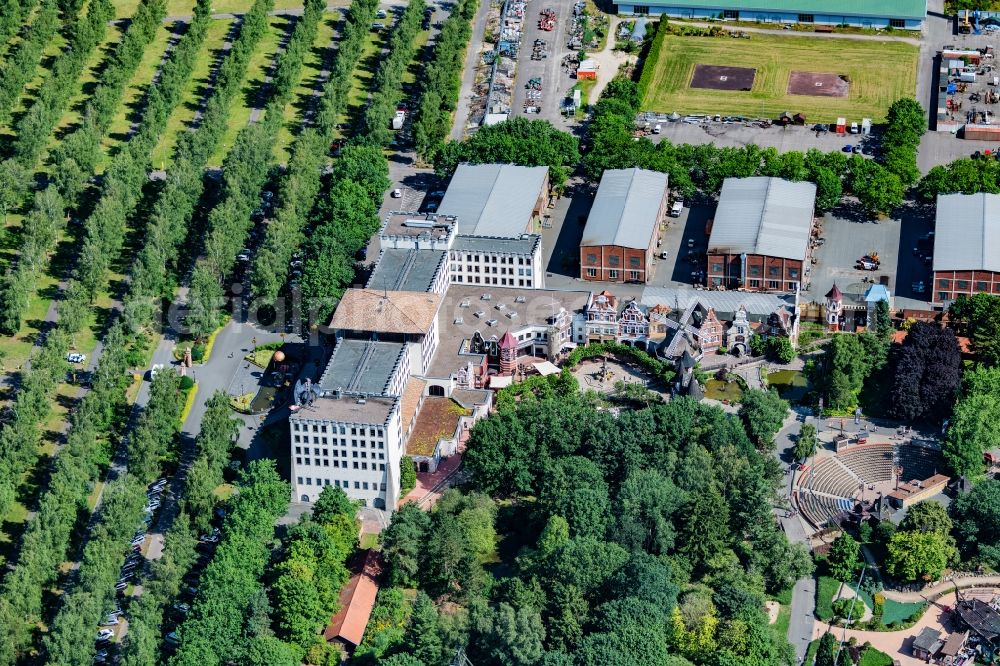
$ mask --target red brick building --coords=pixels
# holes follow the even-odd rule
[[[812,229],[816,187],[813,183],[787,181],[778,178],[755,177],[742,179],[730,178],[725,180],[710,237],[706,271],[708,287],[740,288],[752,291],[797,291],[801,282],[809,246],[809,236]]]
[[[945,304],[964,294],[969,295],[977,293],[1000,294],[1000,195],[980,193],[971,195],[957,194],[939,195],[937,202],[933,263],[933,285],[930,297],[933,303]]]
[[[648,281],[660,223],[667,211],[667,174],[633,168],[605,171],[587,222],[580,248],[581,279],[592,281],[633,282],[644,283]]]

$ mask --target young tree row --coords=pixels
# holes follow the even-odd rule
[[[177,630],[179,644],[176,654],[167,662],[173,666],[215,666],[232,660],[238,662],[261,641],[268,642],[268,624],[252,623],[255,608],[261,601],[263,586],[260,580],[269,561],[275,521],[287,509],[290,493],[288,485],[279,476],[272,460],[253,461],[243,473],[237,483],[238,493],[231,502],[231,509],[223,524],[222,538],[214,555],[200,578],[198,594],[187,617]]]
[[[448,136],[458,100],[465,57],[472,31],[472,22],[479,5],[478,0],[462,0],[456,3],[449,16],[444,22],[435,42],[432,60],[425,69],[422,79],[422,94],[415,112],[413,124],[414,143],[417,152],[426,160],[430,160],[434,151]]]
[[[150,0],[138,9],[122,41],[117,47],[111,62],[102,72],[101,81],[87,105],[82,125],[63,139],[53,151],[50,161],[53,172],[52,179],[45,191],[35,195],[29,221],[22,229],[21,252],[17,265],[5,274],[0,286],[0,332],[13,336],[19,328],[23,314],[35,289],[39,275],[47,266],[49,256],[65,226],[66,208],[76,208],[75,202],[91,178],[97,159],[101,152],[100,143],[122,101],[126,86],[139,64],[146,45],[151,42],[166,12],[165,0]]]
[[[8,666],[31,645],[34,631],[43,618],[43,592],[58,578],[60,565],[66,558],[73,532],[88,497],[103,470],[109,464],[112,447],[124,422],[125,389],[129,385],[126,340],[120,326],[116,324],[109,331],[101,361],[93,375],[90,389],[70,418],[70,427],[63,447],[54,461],[47,488],[38,500],[36,513],[29,521],[21,542],[16,563],[7,575],[0,593],[0,664]]]
[[[419,32],[425,7],[425,0],[410,0],[395,26],[388,44],[388,51],[381,60],[372,83],[372,93],[367,107],[364,112],[360,136],[362,141],[385,147],[389,145],[392,140],[393,133],[390,126],[398,105],[403,96],[402,79],[417,51],[416,37]]]
[[[334,131],[336,120],[347,106],[347,95],[354,69],[378,7],[377,0],[355,0],[349,9],[329,78],[324,86],[315,128],[305,128],[296,140],[286,172],[282,178],[278,195],[278,209],[267,227],[264,240],[254,259],[251,277],[255,296],[270,301],[276,299],[285,281],[293,253],[302,245],[309,216],[321,188],[322,169]]]
[[[334,163],[326,196],[318,203],[313,222],[313,232],[304,247],[304,263],[301,284],[303,298],[309,309],[311,319],[322,322],[333,312],[337,301],[354,277],[354,257],[379,227],[378,204],[385,190],[389,187],[388,164],[381,148],[374,146],[347,146]]]
[[[186,69],[185,76],[172,78],[169,90],[164,88],[163,101],[151,100],[145,112],[147,122],[114,160],[105,175],[101,198],[85,224],[86,238],[80,252],[75,279],[70,285],[60,309],[61,320],[82,323],[96,294],[105,280],[109,266],[121,251],[128,219],[137,206],[148,178],[149,155],[166,125],[169,112],[180,100],[181,95],[190,70]],[[174,215],[182,215],[193,208],[201,193],[203,167],[223,134],[232,100],[242,84],[250,58],[267,29],[267,14],[273,5],[272,0],[258,0],[244,18],[239,35],[220,67],[215,87],[197,132],[183,134],[178,142],[173,169],[155,205],[147,233],[151,239],[162,233],[160,216],[165,208]],[[210,2],[201,2],[198,6],[210,15]],[[126,322],[130,329],[136,330],[126,308]],[[160,262],[155,269],[163,273],[167,264]],[[139,270],[143,263],[141,258],[134,270]],[[183,230],[189,217],[180,221]],[[167,77],[161,76],[160,85],[164,85]]]
[[[114,16],[114,8],[110,0],[95,0],[88,5],[86,17],[73,24],[68,46],[56,60],[51,73],[42,84],[37,94],[37,99],[25,115],[19,119],[15,126],[16,139],[13,146],[13,160],[24,169],[32,169],[76,90],[81,75],[94,49],[104,40],[109,22]]]
[[[22,39],[8,56],[0,73],[0,123],[6,124],[10,121],[12,111],[23,92],[26,84],[33,78],[45,48],[56,34],[60,24],[58,3],[54,0],[45,0],[33,21],[26,29]],[[1,20],[6,24],[8,17],[4,14]],[[8,27],[4,24],[0,29]]]
[[[178,418],[184,403],[184,395],[180,390],[180,376],[172,371],[160,371],[152,381],[149,401],[127,443],[128,472],[107,485],[98,523],[92,528],[82,554],[75,584],[61,599],[61,607],[51,623],[44,644],[49,662],[73,666],[87,666],[92,664],[95,651],[93,635],[103,616],[112,609],[116,592],[115,587],[123,561],[130,550],[129,543],[136,529],[141,527],[147,488],[159,475],[164,457],[169,453],[179,427]]]
[[[225,292],[222,283],[230,273],[253,225],[252,211],[259,205],[261,193],[273,166],[273,149],[283,122],[284,110],[300,77],[305,54],[313,43],[325,5],[324,0],[309,0],[301,21],[297,24],[286,50],[278,60],[271,97],[264,110],[264,120],[241,129],[223,165],[223,180],[221,201],[209,212],[204,247],[204,255],[197,263],[193,272],[188,300],[190,309],[187,318],[188,329],[197,337],[207,336],[221,323]]]
[[[55,389],[65,378],[68,365],[64,357],[68,346],[68,339],[61,331],[53,331],[44,346],[31,360],[31,368],[21,373],[20,386],[3,424],[0,428],[0,515],[6,515],[17,498],[17,491],[24,479],[25,474],[36,465],[43,433],[43,424],[50,415]]]
[[[38,0],[3,0],[0,4],[0,43],[6,44],[21,28],[32,25],[28,19],[38,4]]]
[[[197,562],[196,535],[209,530],[217,499],[214,493],[223,480],[223,470],[228,461],[238,430],[238,422],[233,418],[228,397],[222,392],[217,392],[208,400],[200,431],[195,441],[197,456],[185,476],[185,484],[180,499],[180,512],[164,539],[164,547],[160,560],[152,563],[150,576],[142,581],[143,591],[141,597],[129,608],[129,630],[122,645],[122,662],[127,666],[153,666],[163,663],[161,644],[166,609],[178,596],[183,580]]]

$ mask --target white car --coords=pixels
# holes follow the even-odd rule
[[[401,198],[402,196],[402,191],[400,188],[396,188],[392,190],[391,195],[392,198]]]
[[[66,361],[73,363],[81,363],[85,362],[86,358],[84,354],[76,352],[71,352],[66,355]]]
[[[103,621],[102,626],[114,626],[119,624],[120,620],[116,617],[108,617],[110,618],[105,618],[104,623]]]
[[[113,630],[109,629],[103,629],[98,632],[97,636],[97,640],[110,639],[114,634]]]
[[[153,365],[150,370],[150,379],[155,378],[156,374],[165,368],[165,364],[159,363]]]

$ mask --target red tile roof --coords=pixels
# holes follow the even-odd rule
[[[360,644],[373,608],[379,588],[379,579],[382,572],[382,557],[377,551],[368,550],[356,555],[351,568],[353,574],[341,592],[339,599],[339,610],[332,617],[323,635],[328,642],[339,638],[355,648]]]

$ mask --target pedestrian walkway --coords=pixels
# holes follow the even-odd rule
[[[949,591],[953,591],[956,585],[961,589],[973,587],[1000,587],[1000,575],[978,576],[971,575],[952,579],[944,580],[929,584],[919,591],[900,591],[885,589],[883,593],[887,599],[905,603],[910,602],[918,602],[932,600]]]

